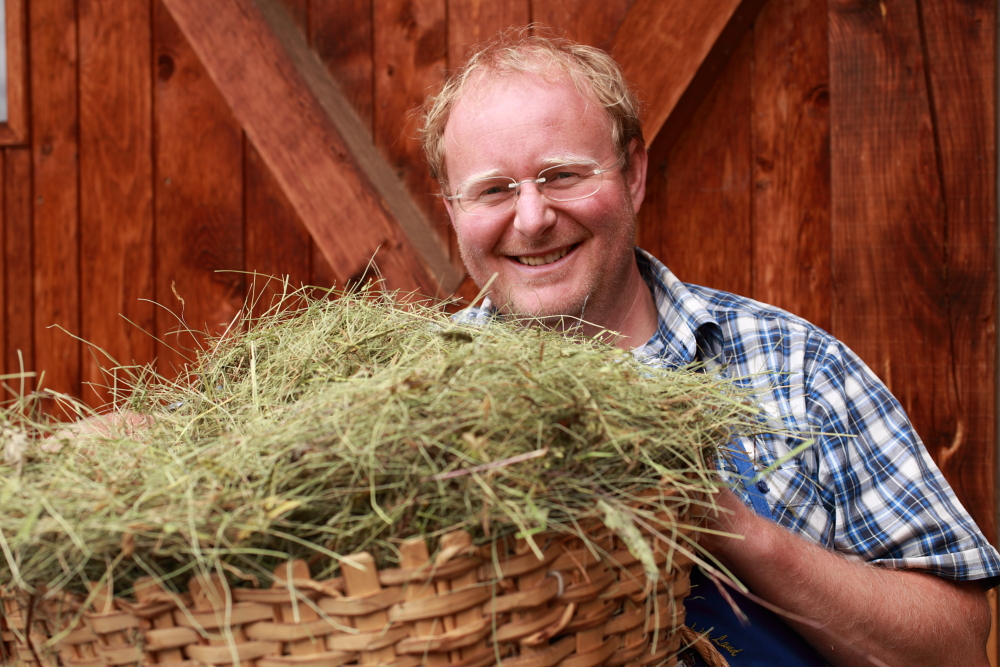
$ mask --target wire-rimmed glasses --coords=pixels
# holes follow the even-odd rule
[[[587,198],[597,193],[602,186],[604,173],[613,170],[621,162],[620,158],[610,166],[602,169],[596,160],[583,160],[552,166],[541,171],[536,178],[518,181],[511,177],[499,176],[470,180],[457,187],[455,194],[444,198],[458,203],[462,210],[473,215],[494,215],[508,212],[515,206],[522,184],[535,183],[541,195],[554,202],[566,202]]]

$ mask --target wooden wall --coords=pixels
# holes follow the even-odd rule
[[[996,4],[983,0],[828,0],[769,0],[679,138],[653,142],[649,194],[640,219],[639,243],[660,256],[685,280],[725,288],[787,308],[828,329],[860,353],[903,402],[935,457],[987,534],[995,540],[996,386]],[[254,271],[329,286],[334,275],[161,1],[32,0],[28,9],[30,144],[0,149],[2,184],[2,371],[41,370],[48,389],[105,400],[104,350],[121,363],[154,361],[166,374],[182,365],[193,339],[177,329],[223,330],[242,307]],[[539,21],[581,41],[608,46],[633,0],[283,0],[288,9],[371,133],[372,138],[430,220],[457,264],[454,242],[418,150],[411,111],[472,44],[507,26]]]

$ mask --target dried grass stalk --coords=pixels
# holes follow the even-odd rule
[[[636,527],[660,511],[676,512],[719,484],[710,462],[718,445],[753,427],[756,412],[735,385],[694,372],[657,370],[636,363],[630,355],[597,342],[502,322],[479,328],[452,323],[440,305],[399,304],[390,296],[363,291],[320,300],[293,292],[280,305],[211,342],[182,381],[167,381],[148,368],[116,369],[133,377],[130,386],[115,397],[120,410],[135,411],[152,425],[136,427],[116,418],[107,435],[54,435],[56,426],[29,419],[32,397],[21,397],[0,414],[5,459],[0,465],[0,579],[26,591],[85,591],[85,581],[111,579],[122,594],[138,576],[151,575],[176,590],[194,573],[222,572],[266,585],[274,564],[288,557],[311,559],[317,579],[333,574],[343,556],[367,549],[382,567],[398,562],[401,540],[465,527],[479,543],[511,535],[528,539],[548,533],[581,533],[581,524],[605,520],[637,551],[649,551]]]

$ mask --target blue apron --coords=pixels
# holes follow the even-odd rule
[[[695,567],[691,575],[692,590],[685,602],[687,626],[701,634],[708,633],[708,638],[731,667],[821,667],[829,664],[803,639],[777,615],[732,589],[727,590],[741,611],[747,616],[749,624],[744,623],[733,611],[728,601],[723,598],[715,584]],[[731,459],[736,466],[737,472],[757,514],[773,521],[774,518],[761,490],[753,480],[754,471],[749,459],[737,452]],[[706,665],[694,650],[690,650],[688,660],[694,659],[693,665]]]

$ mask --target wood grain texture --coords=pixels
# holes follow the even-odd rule
[[[374,32],[372,0],[344,0],[333,3],[326,0],[311,0],[310,43],[366,128],[371,132],[374,114],[373,47]]]
[[[80,343],[53,325],[78,336],[80,331],[78,179],[79,175],[77,122],[78,104],[76,7],[74,0],[35,0],[29,13],[30,44],[33,186],[33,242],[35,353],[36,370],[45,372],[44,388],[75,395],[80,395]],[[53,404],[46,403],[45,410],[53,410]]]
[[[323,0],[310,0],[310,44],[358,116],[370,139],[373,135],[374,97],[373,9],[371,0],[343,0],[333,3]],[[320,249],[313,242],[312,257],[312,284],[319,286],[328,287],[337,282],[335,273]]]
[[[815,3],[807,0],[768,3],[755,22],[752,119],[754,152],[753,227],[753,297],[796,313],[828,331],[831,325],[832,284],[830,262],[829,75],[826,13],[816,11]]]
[[[997,3],[985,1],[956,3],[945,0],[920,0],[918,7],[921,13],[935,142],[943,189],[947,311],[940,315],[946,319],[953,357],[948,378],[956,397],[952,426],[936,431],[928,445],[946,476],[958,490],[960,496],[992,543],[997,539],[995,466],[996,462],[996,225],[997,189],[996,154],[996,77]]]
[[[282,293],[312,283],[311,261],[313,249],[311,237],[257,151],[249,141],[245,143],[246,172],[245,177],[246,252],[245,269],[260,276],[246,276],[251,283],[248,287],[254,301],[253,313],[259,314],[274,305]]]
[[[0,145],[24,145],[28,142],[29,116],[27,85],[28,78],[27,59],[28,30],[26,6],[28,0],[6,0],[4,8],[7,70],[6,74],[7,120],[0,124]]]
[[[6,313],[8,309],[7,304],[8,291],[7,287],[7,280],[10,272],[7,266],[8,255],[3,252],[0,256],[0,313]],[[7,194],[6,189],[0,185],[0,229],[0,238],[7,239],[6,226],[7,208],[4,200]],[[4,321],[4,326],[0,326],[0,350],[8,350],[7,335],[7,328]],[[5,162],[6,153],[0,150],[0,174],[6,175]],[[6,355],[0,359],[0,374],[7,374],[7,360]],[[0,176],[0,183],[1,185],[4,177]]]
[[[225,102],[163,4],[157,1],[154,7],[154,54],[156,61],[155,100],[155,165],[157,178],[155,192],[156,301],[163,307],[156,311],[156,329],[159,340],[156,353],[160,372],[171,375],[181,370],[202,338],[178,330],[223,332],[241,309],[245,292],[245,277],[239,273],[218,273],[222,270],[241,271],[244,267],[242,133]]]
[[[611,48],[611,40],[635,0],[606,0],[596,3],[589,0],[547,0],[531,2],[532,22],[554,31],[559,35],[578,42],[606,49]]]
[[[207,6],[197,0],[163,0],[272,172],[308,229],[343,280],[362,277],[377,251],[376,266],[390,288],[436,295],[441,285],[457,284],[459,278],[439,245],[430,237],[425,220],[369,141],[355,115],[282,7],[275,0],[243,0]],[[224,41],[228,48],[217,48]]]
[[[312,239],[265,163],[251,142],[244,140],[245,268],[248,274],[248,291],[253,303],[252,312],[258,315],[270,308],[289,287],[293,288],[312,283],[311,261],[314,250]],[[296,27],[304,35],[308,33],[309,0],[280,0]]]
[[[741,42],[765,0],[704,0],[697,2],[682,0],[636,0],[622,22],[613,40],[612,50],[627,78],[635,87],[644,105],[644,135],[649,147],[661,130],[665,130],[666,149],[677,139],[712,88],[735,49]]]
[[[147,3],[107,3],[96,0],[78,0],[80,64],[80,282],[87,295],[81,302],[81,336],[98,349],[84,347],[82,377],[86,387],[83,398],[98,405],[106,403],[111,395],[103,388],[116,381],[102,370],[117,364],[149,363],[154,357],[153,267],[152,150],[151,6]]]
[[[697,115],[668,154],[657,139],[651,149],[646,201],[639,214],[639,245],[663,260],[682,281],[709,286],[741,294],[750,294],[752,280],[751,259],[751,121],[748,112],[752,103],[751,77],[754,40],[749,32]]]
[[[954,371],[955,334],[949,322],[949,293],[946,217],[916,9],[914,0],[891,0],[877,4],[838,0],[830,3],[831,156],[834,302],[833,307],[833,333],[855,350],[886,383],[904,407],[931,452],[938,452],[961,440],[966,424],[959,408]],[[966,494],[959,478],[955,488],[962,500]]]
[[[251,142],[244,140],[243,149],[245,224],[245,265],[247,272],[260,275],[247,275],[249,296],[253,301],[252,312],[257,315],[267,310],[279,295],[286,290],[285,281],[289,287],[311,284],[312,280],[311,264],[313,249],[312,239],[268,167]],[[309,0],[280,0],[298,30],[305,35],[309,29]]]
[[[443,79],[446,67],[453,64],[448,61],[449,42],[446,0],[384,0],[374,4],[374,142],[397,178],[404,183],[414,202],[429,222],[437,241],[449,250],[450,259],[458,265],[450,235],[448,219],[443,204],[435,195],[439,189],[430,176],[420,148],[417,132],[419,117],[418,111],[428,93],[435,89]]]
[[[6,148],[3,153],[4,284],[4,314],[5,333],[4,361],[7,373],[35,371],[36,367],[34,354],[34,291],[32,203],[32,151],[28,148]],[[17,390],[33,391],[35,384],[34,379],[26,379],[23,384],[14,380],[8,385]]]
[[[454,69],[463,64],[471,49],[509,28],[518,28],[526,26],[530,21],[530,11],[529,0],[448,0],[448,46],[447,57],[449,69]]]

